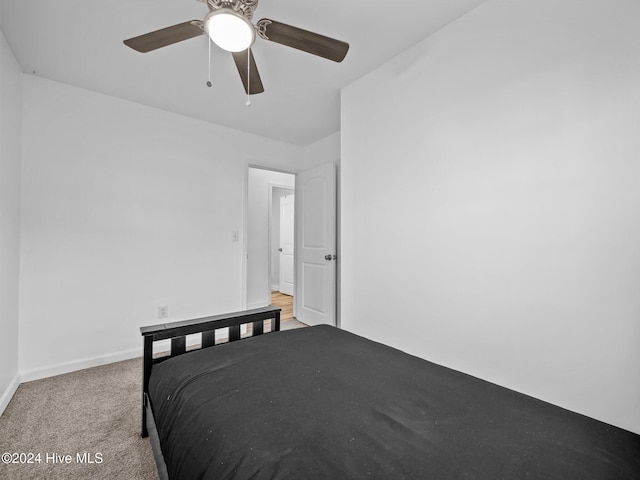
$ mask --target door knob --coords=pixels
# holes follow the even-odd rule
[[[284,250],[282,248],[278,248],[278,251],[281,252]]]
[[[324,256],[325,260],[329,261],[334,260],[336,259],[336,255],[335,255],[328,254]]]

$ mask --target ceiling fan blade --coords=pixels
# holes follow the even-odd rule
[[[238,52],[233,52],[232,54],[246,92],[251,95],[258,94],[264,92],[264,88],[257,68],[253,54],[250,49]],[[250,52],[250,67],[248,70],[248,61],[247,52]]]
[[[144,53],[176,43],[198,36],[203,34],[202,21],[198,20],[194,20],[185,22],[125,40],[124,44],[139,52]]]
[[[349,47],[348,43],[268,19],[261,19],[256,25],[258,28],[258,33],[262,38],[288,46],[309,53],[337,62],[341,62],[345,57],[348,51]]]

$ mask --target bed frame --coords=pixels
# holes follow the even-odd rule
[[[142,414],[142,437],[150,437],[150,441],[161,480],[168,480],[168,475],[161,449],[152,407],[148,393],[149,381],[153,366],[158,363],[195,349],[205,348],[254,336],[280,331],[280,307],[269,306],[255,309],[195,319],[141,327],[141,333],[144,338]],[[160,341],[171,339],[170,351],[159,354],[154,359],[153,348],[154,342]],[[186,336],[201,333],[201,344],[187,349]],[[227,340],[216,343],[216,330],[228,328]],[[251,335],[241,335],[241,325],[252,325]],[[265,323],[271,319],[271,327],[269,331],[265,331]]]

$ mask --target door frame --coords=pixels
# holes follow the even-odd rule
[[[246,163],[244,171],[243,198],[243,221],[242,250],[242,309],[247,309],[248,283],[248,227],[249,183],[249,169],[256,169],[271,172],[292,175],[294,178],[294,189],[297,178],[297,172],[263,166],[256,164]],[[284,185],[272,182],[268,182],[268,253],[267,257],[268,261],[267,290],[266,298],[271,299],[271,273],[272,269],[271,250],[273,248],[271,240],[272,225],[273,189],[278,188],[294,191],[289,185]],[[297,222],[294,217],[294,243]],[[296,255],[294,250],[294,266],[297,259]],[[294,267],[294,283],[296,282],[295,269]],[[295,317],[295,300],[293,314]]]
[[[242,292],[241,301],[242,309],[246,309],[248,292],[247,283],[248,254],[247,250],[248,222],[249,169],[252,168],[293,175],[295,179],[294,185],[298,184],[298,174],[303,172],[276,168],[245,162],[244,167],[243,193],[242,250],[241,258],[242,278]],[[341,198],[341,166],[339,161],[333,161],[335,172],[335,203],[336,207],[335,218],[336,222],[335,229],[335,246],[337,255],[335,272],[334,321],[336,327],[340,328],[341,322],[341,237],[341,214],[340,210]],[[271,217],[272,207],[272,187],[289,189],[290,187],[270,184],[269,193],[269,206],[268,215]],[[299,260],[297,248],[294,252],[294,284],[298,286],[297,269]],[[297,245],[297,237],[299,224],[297,212],[294,216],[294,245]],[[268,286],[270,299],[271,287],[270,283],[271,265],[271,258],[269,254],[269,279]],[[299,200],[297,194],[294,203],[295,210],[299,210]],[[296,316],[295,288],[294,290],[293,315]],[[269,230],[271,227],[271,218],[269,219]],[[269,245],[271,242],[271,236],[269,231]]]

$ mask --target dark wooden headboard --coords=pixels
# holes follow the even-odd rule
[[[255,309],[194,319],[142,327],[140,329],[141,333],[144,338],[143,375],[142,437],[148,436],[147,423],[147,409],[149,381],[153,365],[157,363],[182,354],[187,353],[186,335],[201,333],[201,343],[197,348],[204,348],[216,346],[216,331],[221,329],[228,328],[228,342],[236,341],[245,338],[241,334],[241,325],[251,324],[251,337],[280,330],[280,307],[269,306]],[[154,358],[153,351],[153,342],[171,339],[170,351],[164,355]],[[265,332],[265,322],[270,320],[271,326],[269,332]]]

